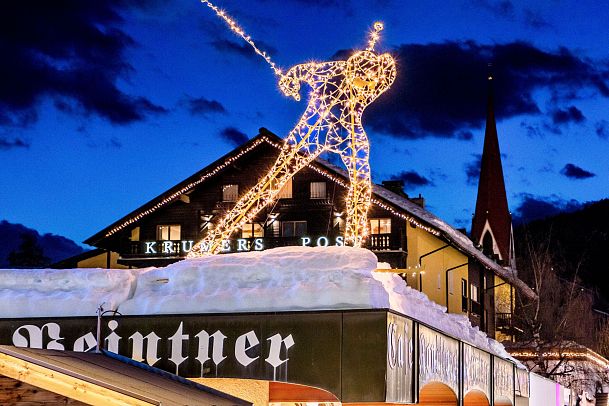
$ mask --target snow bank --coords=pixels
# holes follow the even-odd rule
[[[0,318],[52,317],[69,316],[94,316],[99,305],[105,302],[104,308],[110,308],[115,309],[129,297],[135,284],[136,273],[124,270],[110,269],[94,269],[83,268],[79,269],[0,269]]]
[[[379,266],[376,256],[366,249],[346,247],[285,247],[258,252],[220,255],[181,261],[163,268],[151,268],[136,270],[80,269],[62,270],[0,270],[0,318],[23,317],[92,316],[100,303],[106,302],[105,308],[118,310],[125,315],[260,312],[311,310],[366,309],[391,309],[404,314],[487,351],[505,357],[509,356],[502,345],[472,326],[466,316],[445,313],[446,309],[428,299],[426,295],[407,286],[398,275],[388,272],[374,272]]]

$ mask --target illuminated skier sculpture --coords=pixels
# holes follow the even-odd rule
[[[361,121],[364,109],[392,85],[396,75],[395,63],[390,54],[376,54],[373,49],[384,25],[376,22],[370,35],[367,50],[357,51],[345,61],[314,62],[297,65],[284,74],[273,65],[267,55],[255,48],[269,63],[279,77],[279,88],[286,95],[300,101],[301,83],[305,83],[311,88],[307,109],[287,138],[276,162],[264,177],[251,189],[239,198],[235,205],[200,242],[194,246],[188,257],[219,253],[222,249],[222,242],[229,239],[234,232],[251,222],[262,209],[274,201],[285,184],[300,170],[325,151],[337,153],[348,169],[350,184],[346,206],[345,244],[360,246],[368,233],[367,214],[371,199],[371,185],[369,161],[369,142]],[[230,27],[255,47],[252,41],[235,25],[240,32],[233,29],[233,20],[228,20]]]

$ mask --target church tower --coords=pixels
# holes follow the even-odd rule
[[[512,219],[508,207],[495,118],[493,95],[493,76],[489,72],[488,81],[488,99],[485,137],[482,158],[475,213],[472,222],[471,238],[475,244],[481,245],[485,253],[496,258],[501,265],[515,268],[514,245],[513,238]]]

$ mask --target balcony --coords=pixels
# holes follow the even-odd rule
[[[496,330],[505,331],[509,331],[513,328],[512,321],[512,313],[495,313],[495,320]]]
[[[370,234],[367,239],[366,248],[367,248],[373,251],[396,250],[401,249],[399,242],[394,241],[391,234]]]

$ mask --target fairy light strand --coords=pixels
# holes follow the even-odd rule
[[[251,36],[247,35],[243,29],[237,23],[234,19],[223,10],[219,8],[209,1],[207,0],[201,0],[201,3],[206,5],[215,12],[218,17],[225,21],[230,30],[241,38],[252,47],[254,51],[266,61],[277,76],[281,76],[282,72],[271,59],[267,53],[259,48],[251,38]]]
[[[369,142],[362,124],[363,110],[391,86],[396,76],[395,62],[390,54],[379,54],[374,51],[374,47],[379,38],[379,33],[383,28],[382,23],[375,23],[369,35],[368,48],[354,53],[345,61],[313,62],[296,65],[280,76],[279,87],[284,94],[299,101],[302,82],[310,87],[307,108],[294,128],[288,135],[275,163],[254,187],[241,196],[235,204],[206,236],[193,247],[187,257],[194,257],[221,252],[221,244],[247,223],[251,223],[257,214],[275,200],[283,187],[292,176],[310,163],[322,153],[327,151],[338,154],[347,168],[349,176],[349,183],[346,210],[345,242],[350,245],[361,246],[368,235],[367,213],[371,203],[371,182],[369,160]],[[234,21],[222,14],[232,28]],[[234,31],[240,35],[243,31],[237,27]],[[201,0],[210,6],[208,0]]]

